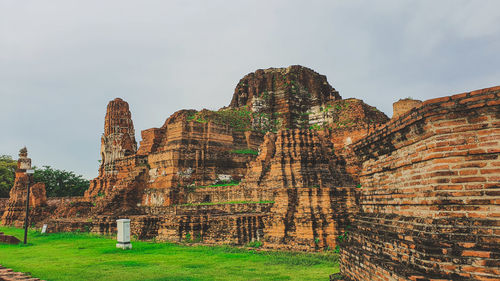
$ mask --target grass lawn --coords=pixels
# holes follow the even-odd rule
[[[22,272],[29,272],[35,277],[47,280],[206,280],[328,280],[329,275],[338,272],[338,255],[331,253],[259,252],[231,247],[187,246],[169,243],[158,243],[133,241],[133,250],[122,250],[115,247],[116,241],[109,237],[81,233],[62,233],[42,235],[38,232],[30,231],[28,239],[29,245],[10,245],[0,244],[0,265]],[[24,230],[0,226],[0,232],[17,237],[22,240]]]

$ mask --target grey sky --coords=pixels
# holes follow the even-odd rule
[[[26,145],[36,166],[48,165],[60,169],[71,170],[90,179],[97,175],[100,142],[108,100],[119,97],[129,102],[138,140],[142,129],[161,126],[166,118],[175,111],[183,108],[216,109],[229,104],[235,86],[241,77],[260,68],[277,67],[301,64],[327,76],[330,83],[344,98],[357,97],[391,115],[393,101],[409,96],[423,100],[500,84],[500,1],[459,1],[408,1],[404,0],[384,1],[294,1],[288,0],[228,1],[89,1],[39,1],[0,0],[0,154],[8,154],[17,158],[18,149]]]

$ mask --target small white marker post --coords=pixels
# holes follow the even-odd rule
[[[132,245],[130,241],[130,219],[118,219],[117,222],[117,242],[116,246],[117,248],[126,249],[131,249]]]
[[[47,224],[43,224],[43,226],[41,232],[43,234],[45,234],[47,230]]]

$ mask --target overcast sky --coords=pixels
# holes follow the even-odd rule
[[[261,68],[278,67],[300,64],[327,76],[329,83],[345,98],[359,98],[392,116],[392,102],[408,97],[424,100],[491,86],[500,85],[500,0],[409,1],[404,0],[384,1],[293,1],[289,0],[235,1],[164,1],[94,1],[86,0],[36,1],[0,0],[0,154],[8,154],[17,159],[18,150],[26,144],[34,164],[38,166],[49,165],[55,168],[73,171],[89,179],[97,176],[100,142],[107,102],[119,96],[130,104],[138,142],[141,130],[161,126],[166,118],[178,109],[216,109],[229,104],[235,86],[242,76]]]

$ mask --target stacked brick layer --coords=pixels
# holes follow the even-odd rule
[[[150,187],[162,189],[190,185],[198,186],[209,185],[221,180],[241,179],[245,173],[247,163],[255,157],[251,154],[243,154],[234,152],[242,149],[257,150],[262,140],[262,136],[252,136],[252,132],[246,132],[237,131],[227,125],[221,125],[210,122],[204,123],[193,121],[188,121],[183,118],[179,118],[168,123],[162,128],[163,132],[161,140],[151,141],[157,143],[155,150],[150,152],[144,151],[143,153],[148,154],[147,161],[150,167],[149,174],[151,181]],[[147,200],[142,204],[156,204]]]
[[[359,211],[354,217],[353,230],[349,235],[349,242],[342,250],[341,269],[344,275],[353,280],[499,280],[500,272],[500,107],[500,87],[496,87],[427,101],[419,107],[391,122],[388,126],[354,145],[353,150],[360,158],[362,165],[360,177],[361,191]]]

